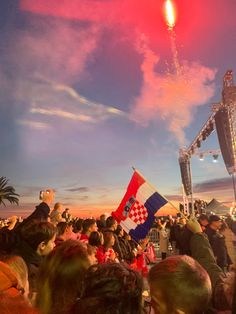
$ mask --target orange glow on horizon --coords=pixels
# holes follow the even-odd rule
[[[165,5],[165,15],[167,24],[170,29],[172,29],[175,25],[176,16],[174,7],[172,2],[170,1],[172,0],[166,0]]]

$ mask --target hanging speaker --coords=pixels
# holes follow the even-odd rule
[[[224,107],[222,106],[217,112],[215,115],[215,122],[217,134],[223,159],[228,172],[231,176],[236,170],[235,155],[234,130],[232,130],[233,124],[231,120],[232,119],[232,115],[230,111],[230,107]]]
[[[180,157],[179,160],[180,169],[182,181],[185,193],[187,196],[192,194],[192,187],[191,178],[190,165],[190,161],[188,157]]]

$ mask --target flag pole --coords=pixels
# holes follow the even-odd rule
[[[158,192],[172,207],[177,210],[177,212],[181,214],[185,219],[188,219],[187,216],[184,215],[177,207],[158,191]],[[145,178],[146,183],[147,181],[148,183],[153,189],[157,191],[156,187],[150,183],[149,182],[133,165],[132,168],[132,169],[138,173],[144,180]]]

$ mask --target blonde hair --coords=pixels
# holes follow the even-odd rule
[[[27,286],[28,289],[28,269],[26,264],[22,257],[13,255],[9,255],[11,256],[5,256],[1,258],[2,261],[7,264],[14,273],[17,279],[18,283],[18,288],[19,290],[23,289],[23,293],[25,290]]]
[[[54,210],[58,210],[62,204],[60,202],[56,202],[58,203],[55,203],[54,208]]]

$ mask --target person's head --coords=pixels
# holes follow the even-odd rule
[[[124,232],[123,228],[119,225],[118,225],[115,231],[115,234],[116,232],[117,236],[122,237],[124,236]]]
[[[97,227],[96,220],[94,219],[85,219],[83,222],[83,228],[82,233],[85,234],[89,234],[94,231],[97,231]]]
[[[53,250],[46,258],[40,269],[38,279],[38,292],[36,300],[36,305],[40,310],[42,314],[52,314],[67,313],[68,310],[75,301],[76,297],[80,295],[83,278],[87,268],[90,266],[90,262],[88,258],[87,247],[75,240],[67,240]]]
[[[139,274],[122,264],[113,263],[111,264],[105,264],[95,265],[89,268],[86,274],[84,282],[83,293],[72,309],[71,313],[76,314],[84,313],[85,314],[127,314],[142,314],[142,292],[143,284],[141,276]]]
[[[186,218],[182,217],[180,217],[179,222],[181,225],[185,225],[186,223]]]
[[[201,226],[206,227],[209,223],[208,216],[205,214],[201,214],[198,219],[199,222]]]
[[[175,224],[179,224],[180,220],[180,217],[176,217],[175,222]]]
[[[107,215],[104,214],[100,215],[100,220],[103,222],[107,221],[106,220],[106,216]]]
[[[217,215],[211,215],[209,218],[209,224],[210,228],[214,229],[215,230],[219,230],[221,228],[222,224],[222,219]]]
[[[55,194],[55,193],[53,189],[45,189],[47,190],[40,191],[40,200],[41,200],[49,205],[53,202]]]
[[[65,213],[69,213],[69,208],[65,208]]]
[[[142,239],[140,239],[139,243],[143,248],[146,247],[149,242],[150,238],[148,236]]]
[[[91,246],[95,246],[98,247],[102,245],[103,245],[104,241],[104,238],[102,233],[97,231],[93,231],[93,233],[92,231],[89,237],[89,240],[88,241]]]
[[[22,237],[29,246],[40,255],[43,256],[49,254],[53,249],[55,245],[56,230],[55,226],[48,222],[33,221],[26,225],[22,228],[21,233]]]
[[[118,224],[117,223],[117,222],[114,217],[110,216],[106,219],[106,226],[107,228],[113,230],[111,231],[115,231],[116,229]]]
[[[27,299],[29,292],[28,270],[27,266],[25,262],[20,256],[10,255],[4,255],[6,256],[1,256],[1,261],[2,261],[8,265],[15,275],[17,279],[18,283],[18,288],[21,292],[22,295]]]
[[[151,302],[155,314],[198,314],[202,313],[207,309],[211,295],[211,284],[210,279],[207,273],[199,263],[190,257],[185,255],[181,256],[171,256],[152,267],[149,273],[148,279],[150,286]]]
[[[225,230],[229,229],[229,227],[226,221],[222,220],[222,223],[219,229],[220,232],[224,232]]]
[[[60,237],[64,235],[72,232],[73,228],[72,224],[67,222],[59,222],[57,225],[57,236]]]
[[[76,220],[73,224],[73,231],[76,233],[83,231],[82,230],[83,219],[80,218]]]
[[[225,309],[231,310],[236,309],[236,272],[232,271],[228,273],[226,278],[224,279],[224,283],[222,287],[224,289],[216,289],[214,295],[214,304],[215,308],[220,309]],[[224,312],[219,312],[222,313],[232,313],[228,311]],[[234,313],[236,312],[231,312]]]
[[[113,233],[111,232],[106,232],[103,234],[104,240],[104,244],[103,244],[106,249],[111,248],[112,248],[115,243],[115,239]]]
[[[57,212],[62,212],[63,208],[63,207],[62,203],[57,202],[56,204],[55,202],[54,209],[55,210],[59,211]]]
[[[106,228],[104,227],[106,226],[105,221],[98,220],[96,221],[97,225],[98,231],[101,231]]]

